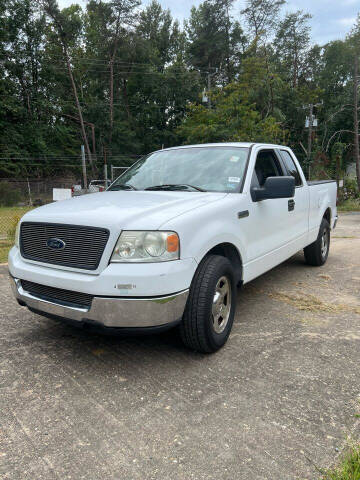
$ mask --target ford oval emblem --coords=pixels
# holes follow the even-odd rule
[[[49,238],[47,241],[47,247],[53,250],[62,250],[64,249],[66,245],[64,241],[60,239],[56,238]]]

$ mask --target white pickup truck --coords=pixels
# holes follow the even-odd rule
[[[110,332],[152,332],[178,325],[184,344],[198,351],[211,353],[224,345],[231,331],[236,307],[237,286],[248,282],[284,261],[303,248],[307,264],[319,266],[326,262],[330,243],[330,230],[335,227],[337,216],[336,202],[337,186],[333,181],[307,182],[295,155],[285,146],[248,143],[221,143],[171,148],[155,152],[141,159],[122,175],[103,193],[79,197],[43,206],[28,213],[22,218],[17,229],[16,242],[9,255],[9,268],[13,290],[19,304],[40,315],[69,321],[74,324]]]

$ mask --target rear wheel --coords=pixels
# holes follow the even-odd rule
[[[200,264],[195,274],[191,285],[187,304],[180,327],[181,336],[184,343],[192,349],[205,353],[210,353],[215,351],[222,347],[226,342],[231,330],[235,312],[236,300],[236,287],[234,271],[232,266],[227,258],[217,255],[209,255]]]
[[[306,262],[310,265],[316,266],[320,266],[324,265],[328,257],[330,244],[330,226],[327,220],[323,217],[320,227],[318,236],[315,242],[311,244],[304,249],[304,254]]]

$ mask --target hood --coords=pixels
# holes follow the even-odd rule
[[[27,221],[70,224],[102,227],[110,229],[145,230],[158,229],[166,222],[182,214],[225,197],[227,193],[201,192],[175,192],[153,191],[109,191],[75,197],[71,199],[52,203],[38,208],[27,213],[23,219]]]

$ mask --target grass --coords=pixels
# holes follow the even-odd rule
[[[0,207],[0,238],[3,236],[7,236],[9,231],[13,225],[14,221],[21,218],[26,212],[32,209],[32,207],[27,206],[23,207]]]
[[[342,212],[359,211],[360,211],[360,198],[356,198],[358,199],[349,199],[344,201],[340,204],[338,206],[338,211]]]
[[[0,240],[0,264],[3,263],[7,263],[9,250],[10,250],[14,243],[13,241],[5,240],[4,241]]]
[[[331,469],[326,470],[320,480],[360,480],[360,444],[351,447],[344,455],[341,460],[339,465]]]
[[[323,311],[321,312],[333,313],[352,312],[360,315],[360,309],[357,305],[353,305],[336,303],[325,303],[320,299],[313,295],[309,294],[303,294],[299,293],[295,294],[291,294],[280,291],[276,293],[268,293],[268,296],[275,299],[283,302],[293,306],[300,310],[305,311],[316,312]]]
[[[7,263],[8,252],[14,243],[14,236],[17,223],[24,214],[32,208],[27,206],[25,207],[0,207],[0,263]]]

